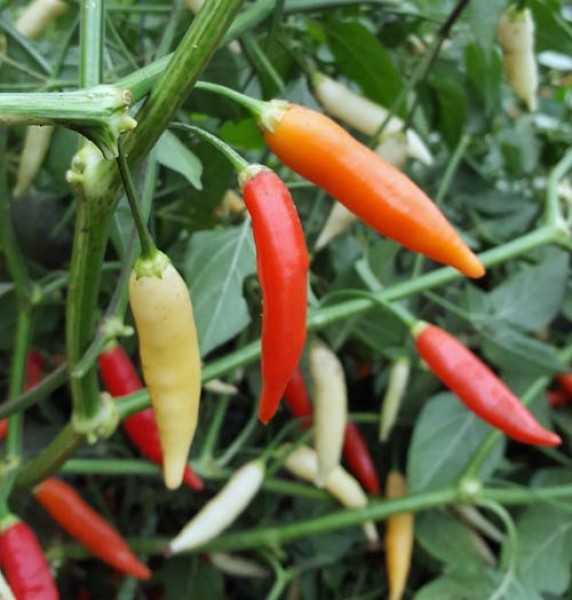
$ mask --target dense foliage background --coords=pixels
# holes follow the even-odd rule
[[[392,466],[407,473],[410,494],[418,494],[415,548],[406,597],[419,599],[564,598],[570,595],[571,536],[570,489],[572,414],[569,407],[550,408],[545,392],[556,374],[569,368],[572,303],[569,275],[569,211],[572,195],[569,180],[571,125],[572,9],[556,0],[526,1],[536,21],[536,52],[540,75],[537,110],[530,113],[507,86],[495,30],[506,0],[462,2],[439,1],[261,0],[244,3],[221,47],[207,63],[201,77],[264,99],[278,97],[319,109],[307,77],[317,69],[396,113],[417,131],[435,156],[432,166],[410,159],[403,169],[435,200],[475,252],[482,254],[489,269],[484,279],[467,280],[403,249],[357,222],[312,256],[310,283],[310,329],[327,340],[345,365],[351,411],[367,439],[382,481]],[[156,244],[172,258],[190,286],[207,378],[220,378],[238,388],[231,396],[204,389],[198,430],[190,462],[206,483],[205,491],[165,491],[157,469],[141,461],[119,428],[110,438],[79,446],[63,466],[63,473],[92,505],[108,517],[147,559],[155,574],[149,584],[121,578],[64,537],[24,492],[11,496],[10,507],[33,526],[54,566],[63,598],[382,598],[387,593],[383,548],[369,552],[360,528],[337,526],[338,505],[324,493],[276,469],[233,531],[216,541],[217,550],[231,549],[265,567],[266,576],[252,577],[226,571],[204,553],[164,559],[160,543],[174,535],[240,464],[260,454],[277,439],[296,440],[302,433],[284,407],[266,428],[258,423],[256,414],[260,380],[258,356],[252,344],[260,335],[260,294],[250,223],[245,214],[220,208],[225,190],[238,187],[230,164],[208,144],[180,132],[167,131],[134,173],[143,199],[152,203],[150,225]],[[65,175],[81,142],[78,133],[57,126],[34,184],[10,203],[16,242],[3,235],[0,263],[0,391],[7,398],[21,301],[15,290],[7,245],[18,244],[33,284],[31,345],[44,356],[48,373],[66,362],[65,308],[77,205]],[[563,435],[563,446],[550,451],[488,436],[492,430],[467,411],[419,361],[406,328],[388,312],[354,290],[371,292],[405,304],[416,316],[443,326],[478,353],[520,395],[534,398],[530,408],[545,425]],[[35,40],[26,39],[13,28],[25,2],[3,0],[1,17],[0,92],[52,91],[77,88],[81,61],[79,4],[74,2]],[[119,0],[104,5],[103,82],[113,84],[176,48],[195,16],[183,2]],[[301,218],[310,252],[332,207],[332,199],[282,166],[268,150],[252,116],[231,101],[202,91],[191,91],[174,118],[210,129],[250,160],[272,166],[288,184]],[[70,420],[71,400],[65,376],[54,389],[45,389],[24,415],[23,463],[40,455]],[[123,318],[125,279],[118,279],[122,265],[131,260],[132,220],[124,198],[113,215],[97,301],[99,319],[108,308]],[[486,488],[506,493],[483,497],[482,513],[495,530],[487,535],[446,506],[430,501],[431,493],[456,485],[484,443],[488,450],[475,474]],[[411,359],[411,376],[395,428],[386,444],[378,442],[379,411],[392,363],[403,354]],[[2,128],[1,194],[7,198],[14,186],[26,127]],[[561,244],[545,233],[549,201],[560,210]],[[306,535],[314,518],[332,514],[318,534]],[[120,340],[136,357],[136,336]],[[17,464],[5,461],[5,489]],[[127,309],[124,323],[133,324]]]

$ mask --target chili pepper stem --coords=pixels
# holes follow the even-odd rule
[[[117,159],[117,163],[125,191],[137,231],[141,245],[141,254],[144,259],[152,259],[158,252],[158,251],[145,224],[141,209],[136,199],[135,186],[122,148],[122,144],[119,144],[119,150]]]

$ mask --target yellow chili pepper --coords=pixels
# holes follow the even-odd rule
[[[388,600],[400,600],[403,596],[410,567],[413,548],[414,534],[414,517],[412,513],[399,513],[387,518],[385,540],[386,566],[389,588]],[[388,475],[386,483],[386,495],[388,499],[400,498],[407,494],[406,480],[403,475],[396,471],[392,471]]]
[[[129,298],[138,333],[143,374],[155,413],[164,457],[163,470],[165,483],[168,488],[175,489],[181,484],[197,422],[201,383],[201,366],[198,342],[191,301],[187,285],[165,254],[157,251],[152,257],[139,259],[135,264],[129,283]]]

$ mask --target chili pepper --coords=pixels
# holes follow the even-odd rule
[[[12,514],[3,519],[0,525],[0,566],[5,575],[14,596],[19,600],[57,600],[59,595],[48,564],[37,539],[32,530],[28,526]]]
[[[275,102],[269,105],[268,117],[272,121],[265,128],[264,135],[266,142],[283,163],[302,176],[325,190],[380,233],[393,239],[411,250],[423,253],[434,260],[453,266],[469,277],[481,277],[484,273],[484,268],[478,259],[469,249],[433,202],[406,176],[357,140],[326,116],[302,106]]]
[[[347,420],[347,389],[343,367],[336,355],[327,345],[318,340],[314,340],[310,346],[309,353],[309,367],[314,389],[315,421],[315,446],[318,459],[318,473],[316,483],[319,487],[323,487],[330,473],[340,462]]]
[[[457,339],[439,327],[420,321],[412,329],[417,350],[434,374],[474,413],[490,425],[504,432],[507,436],[524,443],[551,446],[560,445],[561,439],[558,435],[543,428],[528,410],[502,381],[476,356]]]
[[[104,384],[108,392],[115,397],[123,396],[143,389],[143,385],[131,360],[121,345],[115,344],[99,355],[98,362],[100,373]],[[163,456],[157,423],[153,409],[149,407],[138,412],[126,418],[123,422],[123,428],[134,446],[138,448],[145,457],[156,464],[162,466],[163,462]],[[203,482],[193,470],[186,463],[183,476],[183,482],[192,489],[202,490],[204,486]]]
[[[16,600],[2,572],[0,570],[0,597],[3,600]]]
[[[311,78],[312,88],[317,99],[326,112],[343,121],[358,131],[368,136],[372,136],[376,134],[379,128],[389,117],[389,113],[385,108],[354,92],[346,86],[322,73],[314,72]],[[433,158],[430,152],[417,133],[410,128],[405,132],[406,140],[406,149],[409,155],[428,165],[433,164]],[[380,144],[395,134],[399,134],[403,131],[404,122],[396,116],[391,116],[387,122],[378,140]]]
[[[248,506],[260,488],[265,474],[265,465],[263,461],[257,459],[247,463],[236,471],[217,495],[206,504],[202,508],[168,545],[169,553],[177,553],[192,549],[214,538],[231,525]]]
[[[30,390],[40,383],[44,374],[44,359],[39,353],[31,349],[27,354],[25,370],[25,378],[23,386],[24,391]],[[0,419],[0,440],[4,439],[7,433],[8,427],[8,419]]]
[[[313,408],[301,368],[297,368],[288,383],[285,389],[284,396],[287,406],[295,417],[300,419],[303,428],[307,428],[311,426],[311,419],[313,415]]]
[[[349,468],[368,492],[375,495],[380,493],[379,479],[367,445],[359,429],[355,423],[349,421],[346,426],[342,451]],[[301,369],[298,368],[286,387],[285,394],[286,403],[294,416],[301,419],[301,425],[305,428],[311,426],[311,419],[313,415],[313,409]]]
[[[96,556],[122,573],[132,575],[140,579],[145,580],[151,578],[151,572],[131,551],[126,541],[111,524],[86,503],[72,487],[63,481],[55,478],[47,478],[34,489],[34,495],[36,499],[59,525],[68,533],[83,544]]]
[[[13,191],[13,196],[17,198],[26,192],[32,183],[39,171],[49,149],[54,127],[49,125],[41,126],[32,125],[27,127],[23,146],[19,160],[16,181]]]
[[[187,285],[165,254],[156,251],[151,258],[140,258],[136,262],[129,281],[129,298],[139,338],[141,360],[144,379],[148,387],[157,422],[163,455],[163,465],[165,485],[172,490],[181,484],[197,422],[201,384],[201,361],[190,295]]]
[[[348,508],[358,508],[367,506],[369,500],[357,480],[338,464],[326,479],[324,489],[339,501],[342,505]],[[318,473],[318,458],[316,452],[308,446],[301,445],[291,450],[289,445],[284,445],[282,449],[289,452],[283,466],[296,477],[315,484]],[[376,528],[373,522],[369,521],[362,524],[363,531],[372,548],[378,546],[379,540]]]
[[[556,379],[558,384],[563,391],[572,396],[572,373],[560,373]]]
[[[572,397],[565,391],[561,389],[554,390],[547,390],[547,399],[550,406],[555,408],[559,407],[564,406],[572,402]]]
[[[240,181],[246,206],[251,216],[257,256],[257,270],[262,290],[263,302],[261,367],[262,373],[262,389],[259,410],[259,419],[266,424],[275,413],[288,382],[295,370],[302,354],[306,337],[307,283],[309,260],[302,228],[295,207],[288,189],[278,176],[271,171],[259,165],[252,165],[241,171]]]
[[[414,534],[414,517],[412,513],[398,513],[388,518],[386,523],[385,546],[386,565],[389,587],[389,600],[400,600],[403,596],[410,567],[413,548]],[[386,495],[388,499],[401,498],[407,494],[407,488],[405,478],[398,471],[391,471],[388,475],[386,483]]]
[[[33,39],[39,36],[50,24],[54,20],[67,9],[68,4],[60,0],[33,0],[24,10],[20,15],[15,24],[14,27],[20,34],[28,38]]]
[[[406,390],[409,377],[410,364],[407,357],[402,357],[394,362],[390,370],[387,388],[382,403],[380,423],[379,437],[381,441],[386,441],[390,434],[398,414],[401,403]]]
[[[234,554],[223,552],[211,552],[208,556],[212,564],[221,572],[235,577],[250,578],[265,578],[270,575],[269,571],[259,563],[253,560]]]
[[[536,109],[536,93],[538,85],[538,70],[534,50],[534,22],[531,11],[527,8],[522,9],[515,6],[509,6],[501,16],[498,27],[498,40],[503,52],[503,63],[508,82],[517,96],[525,102],[531,112]]]

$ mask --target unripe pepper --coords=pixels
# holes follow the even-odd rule
[[[188,287],[165,254],[157,251],[149,258],[141,258],[135,264],[129,283],[129,298],[139,339],[142,369],[157,421],[164,459],[163,464],[165,484],[170,490],[180,486],[187,464],[188,455],[197,424],[201,382],[201,363],[197,335]]]
[[[358,508],[367,506],[369,500],[357,480],[338,464],[331,472],[324,484],[324,489],[340,502],[345,508]],[[315,484],[318,473],[318,458],[316,452],[308,446],[301,445],[289,452],[283,466],[296,477]],[[371,547],[376,547],[380,540],[374,523],[369,521],[362,524],[362,528]],[[282,449],[289,450],[289,446],[285,445]]]
[[[529,8],[520,9],[514,6],[509,6],[502,15],[498,27],[498,40],[503,52],[503,64],[508,81],[515,94],[526,103],[527,107],[532,111],[536,109],[536,93],[538,86],[538,69],[534,52],[534,22]]]
[[[104,384],[108,392],[115,397],[119,397],[130,394],[143,389],[143,385],[138,375],[134,365],[122,346],[115,344],[99,355],[98,360],[99,370]],[[163,466],[163,456],[157,423],[153,409],[149,407],[138,412],[126,418],[123,422],[123,428],[133,445],[137,447],[145,457],[159,466]],[[192,489],[199,490],[203,489],[204,485],[202,481],[187,464],[183,476],[183,482]]]
[[[96,556],[119,571],[145,581],[151,577],[151,571],[137,559],[130,549],[127,543],[114,527],[83,500],[79,494],[69,485],[63,481],[55,478],[47,478],[34,489],[34,495],[37,500],[52,517],[66,532],[79,541]]]
[[[403,596],[410,567],[414,540],[414,517],[412,513],[398,513],[388,518],[386,523],[385,546],[386,565],[389,588],[389,600],[400,600]],[[386,483],[386,495],[388,499],[401,498],[407,494],[407,488],[405,478],[398,471],[391,471],[388,475]]]
[[[450,265],[470,277],[482,277],[484,268],[432,201],[406,176],[358,141],[325,115],[299,105],[275,102],[270,104],[267,124],[263,124],[265,141],[280,160],[294,171],[325,190],[378,232],[396,241],[411,250],[422,253],[436,261]]]
[[[261,487],[265,473],[265,463],[261,460],[253,460],[239,468],[231,477],[219,493],[206,504],[202,508],[169,544],[168,549],[170,553],[177,553],[193,549],[198,546],[207,542],[215,537],[230,526],[248,506]]]
[[[314,389],[315,421],[315,446],[318,459],[318,469],[316,485],[323,487],[331,472],[340,462],[347,420],[347,389],[343,367],[336,355],[326,344],[318,340],[314,340],[310,346],[309,353],[309,367]]]
[[[3,519],[0,525],[0,567],[4,573],[11,589],[17,600],[59,600],[59,594],[51,574],[49,566],[36,537],[31,529],[12,514]]]
[[[377,496],[380,492],[380,486],[376,468],[364,438],[358,427],[355,423],[348,421],[345,429],[342,453],[349,469],[356,477],[367,492]],[[301,426],[306,428],[312,425],[313,408],[303,375],[300,369],[298,368],[286,387],[285,394],[286,403],[294,416],[301,419]]]
[[[502,381],[475,355],[457,339],[439,327],[420,321],[413,326],[412,331],[418,353],[425,361],[433,373],[474,413],[490,425],[502,431],[511,438],[524,443],[548,446],[555,446],[561,443],[561,438],[556,434],[545,429]]]
[[[387,109],[356,93],[341,83],[317,71],[311,78],[312,88],[317,99],[326,112],[339,119],[360,132],[368,136],[373,136],[390,115]],[[417,133],[409,128],[405,133],[407,154],[430,166],[433,162],[433,158],[430,152]],[[402,133],[404,122],[396,116],[391,116],[378,139],[379,145],[396,134]]]
[[[409,361],[407,357],[401,357],[395,361],[391,367],[386,392],[382,401],[379,436],[381,441],[386,441],[390,434],[398,414],[401,403],[406,390],[409,377],[410,365]]]
[[[251,217],[257,257],[257,271],[262,290],[263,304],[261,351],[262,389],[259,407],[259,419],[266,424],[275,414],[287,383],[296,369],[302,354],[306,337],[307,283],[309,260],[303,232],[297,212],[287,187],[275,173],[259,165],[251,165],[242,170],[239,177],[245,203]]]

